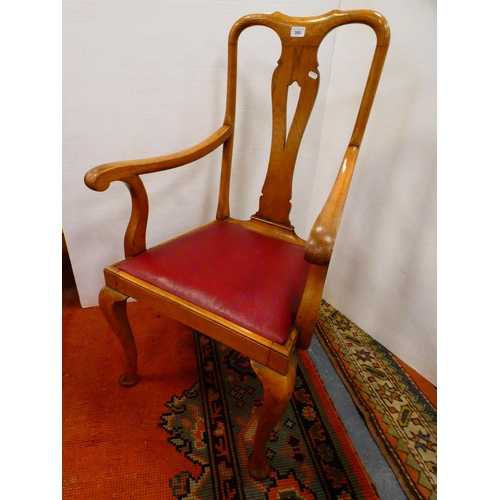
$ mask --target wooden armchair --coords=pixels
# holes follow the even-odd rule
[[[223,125],[210,137],[196,146],[175,154],[142,160],[105,164],[90,170],[85,177],[86,186],[97,191],[105,191],[112,181],[120,180],[128,186],[132,200],[132,215],[124,237],[125,259],[104,269],[105,285],[100,292],[99,301],[102,311],[125,350],[126,368],[119,382],[129,388],[138,382],[136,344],[127,318],[126,302],[129,297],[145,302],[158,310],[248,356],[264,388],[264,402],[255,437],[253,452],[249,460],[249,471],[256,480],[266,478],[270,468],[265,456],[265,447],[270,434],[289,402],[294,385],[298,349],[306,349],[310,344],[332,251],[355,164],[389,44],[389,30],[386,20],[378,12],[361,11],[336,11],[310,18],[289,17],[280,13],[249,15],[238,20],[230,31],[226,114]],[[353,132],[333,188],[306,241],[296,235],[289,219],[293,172],[300,143],[318,91],[319,81],[317,54],[321,41],[334,28],[351,23],[365,23],[375,31],[377,42],[368,79]],[[282,44],[282,53],[272,79],[272,142],[268,170],[256,214],[246,221],[230,218],[229,194],[236,98],[237,52],[238,38],[242,31],[254,25],[266,26],[277,32]],[[139,175],[175,168],[202,158],[222,145],[223,149],[220,189],[216,219],[208,224],[150,249],[146,249],[145,238],[148,215],[147,194]],[[287,88],[296,81],[301,89],[296,111],[287,137],[286,130]]]

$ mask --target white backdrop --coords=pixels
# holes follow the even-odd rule
[[[377,10],[387,18],[391,28],[391,43],[376,99],[359,156],[336,245],[324,297],[350,319],[433,383],[437,383],[436,336],[436,166],[437,162],[436,131],[436,2],[429,0],[402,2],[391,0],[342,0],[342,10],[361,8]],[[350,29],[340,28],[336,36],[335,49],[311,212],[315,213],[326,196],[326,188],[334,178],[332,167],[340,164],[343,146],[349,138],[350,129],[343,124],[354,120],[353,110],[358,88],[364,80],[368,65],[369,48],[373,42],[372,34],[361,26]]]
[[[358,162],[325,291],[325,299],[432,382],[436,383],[436,267],[435,260],[436,198],[436,4],[430,0],[418,0],[402,3],[397,0],[275,1],[266,2],[193,0],[176,3],[157,0],[111,2],[107,0],[65,0],[63,7],[63,226],[83,307],[95,305],[103,281],[102,268],[123,257],[122,241],[130,210],[128,190],[117,183],[101,194],[84,187],[84,172],[101,163],[166,154],[188,147],[206,138],[222,124],[225,102],[227,35],[234,21],[247,13],[280,11],[292,15],[316,15],[335,9],[368,8],[380,11],[388,20],[393,34],[387,62]],[[345,27],[327,39],[320,53],[321,90],[298,160],[291,218],[301,236],[305,236],[328,192],[348,141],[359,96],[358,84],[363,86],[373,48],[373,38],[368,27]],[[245,31],[241,38],[236,142],[232,186],[232,215],[245,218],[256,211],[270,144],[270,77],[279,56],[278,39],[263,27]],[[151,205],[148,242],[149,246],[214,218],[219,177],[220,151],[195,164],[145,178]]]

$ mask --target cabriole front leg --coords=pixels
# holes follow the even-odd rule
[[[139,378],[137,372],[137,351],[135,342],[126,311],[128,297],[105,285],[101,290],[99,297],[99,304],[102,312],[117,337],[125,352],[126,364],[126,369],[119,379],[120,384],[125,387],[132,387],[138,382]]]
[[[297,352],[294,348],[288,366],[287,373],[283,375],[253,360],[251,362],[253,369],[263,384],[264,392],[264,401],[261,414],[258,422],[254,441],[254,445],[252,454],[249,460],[249,473],[254,479],[263,480],[269,476],[270,466],[265,456],[266,445],[272,431],[282,416],[290,401],[294,388],[296,374],[297,358]]]

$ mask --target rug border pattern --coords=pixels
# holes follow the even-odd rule
[[[327,326],[329,316],[339,315],[361,336],[365,336],[373,342],[369,343],[378,361],[383,365],[385,375],[390,377],[388,382],[400,387],[404,380],[406,387],[403,396],[408,406],[407,411],[417,410],[418,414],[423,417],[420,422],[432,437],[436,437],[435,416],[435,409],[425,396],[419,392],[404,369],[389,352],[327,303],[323,301],[320,309],[320,313],[315,331],[316,335],[365,420],[368,428],[394,472],[407,496],[412,499],[427,500],[436,498],[437,487],[435,477],[430,473],[422,459],[404,444],[408,437],[399,435],[398,426],[391,423],[391,414],[380,403],[381,399],[367,383],[366,376],[361,365],[356,362],[344,346],[341,339],[334,339],[323,330],[327,328],[330,332],[336,328],[330,322]]]

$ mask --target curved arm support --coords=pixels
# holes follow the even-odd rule
[[[357,158],[359,149],[354,146],[350,146],[347,150],[336,180],[331,192],[324,206],[314,224],[309,236],[305,249],[305,259],[310,263],[322,266],[328,266],[330,261],[342,215]]]
[[[299,307],[295,321],[295,325],[299,333],[296,345],[296,349],[307,349],[310,345],[317,319],[327,273],[328,266],[311,265],[308,275],[305,289]]]
[[[112,181],[121,180],[132,175],[137,175],[151,173],[178,167],[190,163],[203,157],[210,153],[218,147],[232,135],[233,131],[232,126],[224,125],[208,138],[195,146],[182,151],[169,155],[145,159],[110,163],[101,165],[90,170],[85,176],[85,184],[91,189],[98,191],[105,191]]]
[[[124,252],[126,258],[132,257],[144,252],[146,249],[146,231],[148,219],[149,207],[147,193],[143,183],[139,177],[134,175],[121,180],[127,185],[131,195],[132,205],[131,217],[125,234],[124,243]]]

